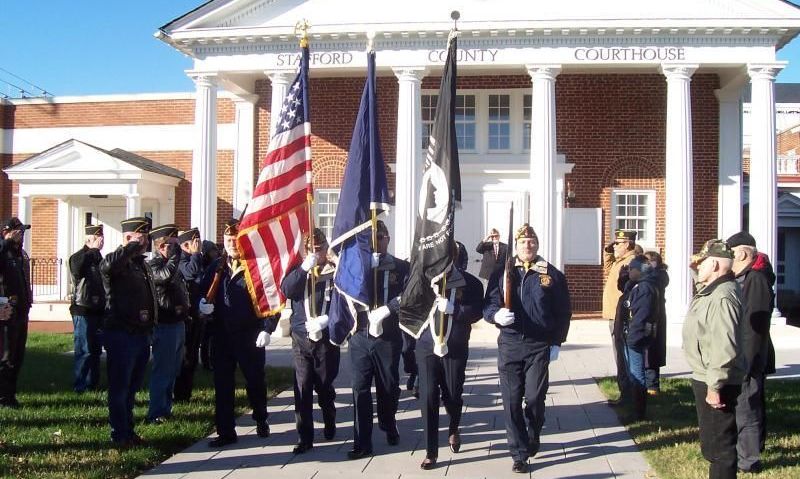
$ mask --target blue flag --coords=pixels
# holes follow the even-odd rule
[[[357,311],[367,311],[372,301],[373,289],[371,260],[372,254],[370,229],[373,209],[380,213],[388,209],[390,204],[384,163],[381,151],[377,117],[375,66],[375,52],[369,52],[367,78],[354,129],[341,189],[330,246],[339,257],[334,280],[335,290],[331,299],[328,328],[331,342],[338,345],[342,344],[354,327]]]

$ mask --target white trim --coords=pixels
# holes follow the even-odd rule
[[[657,246],[655,235],[656,235],[656,222],[658,217],[657,213],[656,194],[655,190],[641,189],[613,189],[611,192],[611,209],[610,213],[611,219],[611,226],[609,230],[608,240],[613,240],[613,233],[617,226],[617,199],[619,195],[647,195],[647,213],[645,217],[634,216],[628,218],[644,218],[647,222],[647,226],[646,230],[648,241],[643,241],[638,238],[636,242],[641,245],[644,249],[655,249]]]

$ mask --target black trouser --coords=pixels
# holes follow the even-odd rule
[[[203,339],[204,331],[204,323],[202,319],[198,318],[190,318],[186,323],[186,339],[184,351],[184,355],[180,370],[175,382],[174,391],[174,399],[177,401],[187,401],[191,398],[193,387],[194,374],[198,361],[198,355],[200,346]]]
[[[538,452],[540,433],[544,422],[545,400],[549,384],[549,344],[515,334],[501,333],[498,339],[498,366],[509,449],[514,461],[524,461]],[[526,404],[523,409],[523,396]]]
[[[609,327],[612,339],[612,347],[614,355],[616,367],[616,378],[620,394],[620,398],[627,398],[628,388],[629,388],[628,379],[628,366],[625,357],[625,341],[624,326],[621,320],[614,319],[609,322]]]
[[[735,411],[737,398],[741,389],[739,385],[726,385],[720,391],[721,402],[726,406],[721,409],[715,409],[706,403],[707,387],[705,383],[692,379],[692,386],[695,398],[700,433],[701,451],[705,459],[711,463],[709,469],[709,479],[721,479],[736,478],[737,470],[737,457],[736,448],[737,438],[736,415]]]
[[[466,344],[462,347],[456,348],[443,357],[436,356],[432,351],[417,349],[416,357],[419,368],[420,407],[426,436],[426,457],[433,458],[438,458],[438,441],[440,397],[444,398],[445,410],[450,417],[449,434],[457,432],[460,424],[460,420],[463,408],[463,401],[462,397],[465,378],[465,371],[468,358],[468,348]]]
[[[415,355],[416,345],[416,339],[404,331],[402,333],[402,351],[401,356],[403,360],[404,372],[410,375],[418,375],[418,366],[417,359]]]
[[[28,327],[27,313],[24,318],[14,318],[0,323],[0,404],[16,401],[17,384],[20,370],[23,362],[26,346]]]
[[[738,468],[744,470],[750,470],[754,464],[760,461],[760,454],[764,449],[766,433],[765,376],[761,373],[757,373],[745,378],[736,404],[736,419],[738,434],[737,446]]]
[[[372,451],[373,405],[371,391],[373,376],[375,380],[378,422],[388,431],[394,431],[396,426],[396,414],[400,395],[399,382],[399,361],[402,348],[402,339],[393,339],[376,338],[369,335],[367,330],[363,329],[355,332],[349,341],[350,355],[352,367],[352,381],[354,412],[354,449],[365,451]]]
[[[334,402],[336,397],[335,389],[333,383],[338,374],[340,359],[340,349],[329,341],[327,334],[319,341],[313,342],[307,336],[292,332],[293,365],[295,370],[294,385],[294,392],[296,427],[299,437],[299,444],[313,445],[314,430],[313,411],[313,392],[316,391],[324,422],[326,426],[334,425],[336,421],[336,411]]]
[[[265,374],[264,369],[265,363],[264,348],[256,347],[255,342],[260,330],[254,329],[231,334],[225,331],[217,331],[213,339],[213,354],[211,358],[214,370],[215,402],[215,421],[217,432],[220,436],[231,437],[236,436],[234,411],[235,403],[235,372],[237,363],[245,379],[247,396],[253,412],[251,417],[257,422],[266,421],[268,416],[267,410]]]

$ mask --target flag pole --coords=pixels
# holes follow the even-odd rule
[[[372,239],[373,251],[377,253],[377,234],[376,230],[377,226],[377,215],[376,208],[371,208]],[[378,271],[377,267],[372,268],[373,272],[373,303],[374,309],[378,307],[378,294],[377,290],[378,276]]]
[[[316,254],[316,247],[314,235],[313,206],[313,197],[310,193],[307,198],[309,233],[311,239],[310,244],[311,254]],[[297,22],[295,26],[295,33],[300,35],[299,44],[301,49],[308,48],[309,44],[308,39],[308,32],[310,25],[306,19]],[[313,317],[317,317],[315,296],[316,282],[314,275],[317,267],[316,266],[309,272],[311,276],[311,292],[310,296],[311,306],[310,311]]]

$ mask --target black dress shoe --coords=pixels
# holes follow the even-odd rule
[[[430,470],[434,468],[436,464],[437,458],[434,458],[426,457],[422,462],[419,467],[424,470]]]
[[[263,421],[258,423],[256,428],[257,436],[262,438],[266,438],[270,436],[270,429],[269,425],[267,421]]]
[[[324,427],[323,434],[325,439],[327,440],[331,440],[335,437],[337,429],[335,424],[331,424],[333,425],[325,425]]]
[[[610,399],[606,401],[606,404],[611,407],[624,407],[627,403],[628,402],[626,398],[622,396],[621,396],[617,399]]]
[[[512,466],[512,472],[519,473],[527,473],[528,471],[528,466],[526,462],[522,461],[514,461],[513,465]]]
[[[450,449],[453,453],[457,453],[460,451],[461,443],[460,434],[457,432],[449,435],[448,441]]]
[[[416,381],[417,375],[415,374],[410,374],[408,378],[406,386],[408,391],[410,391],[415,388],[414,387]]]
[[[168,422],[168,418],[165,416],[158,416],[160,417],[150,418],[146,419],[146,424],[155,425],[160,425],[164,424]]]
[[[755,474],[759,473],[763,471],[763,467],[761,461],[756,461],[758,462],[753,463],[750,467],[745,469],[741,468],[738,468],[738,471],[742,473],[751,473]]]
[[[414,388],[412,395],[415,399],[419,399],[420,395],[419,390],[418,388]]]
[[[232,444],[236,443],[239,439],[235,436],[219,436],[209,441],[208,446],[212,448],[220,448]]]
[[[302,443],[298,443],[293,449],[292,452],[297,455],[302,454],[308,451],[313,448],[313,444]]]
[[[368,450],[356,449],[355,448],[347,453],[347,458],[351,460],[361,459],[362,458],[367,457],[372,455],[372,450]]]
[[[395,424],[387,428],[387,443],[393,446],[399,444],[400,438],[400,434]]]

